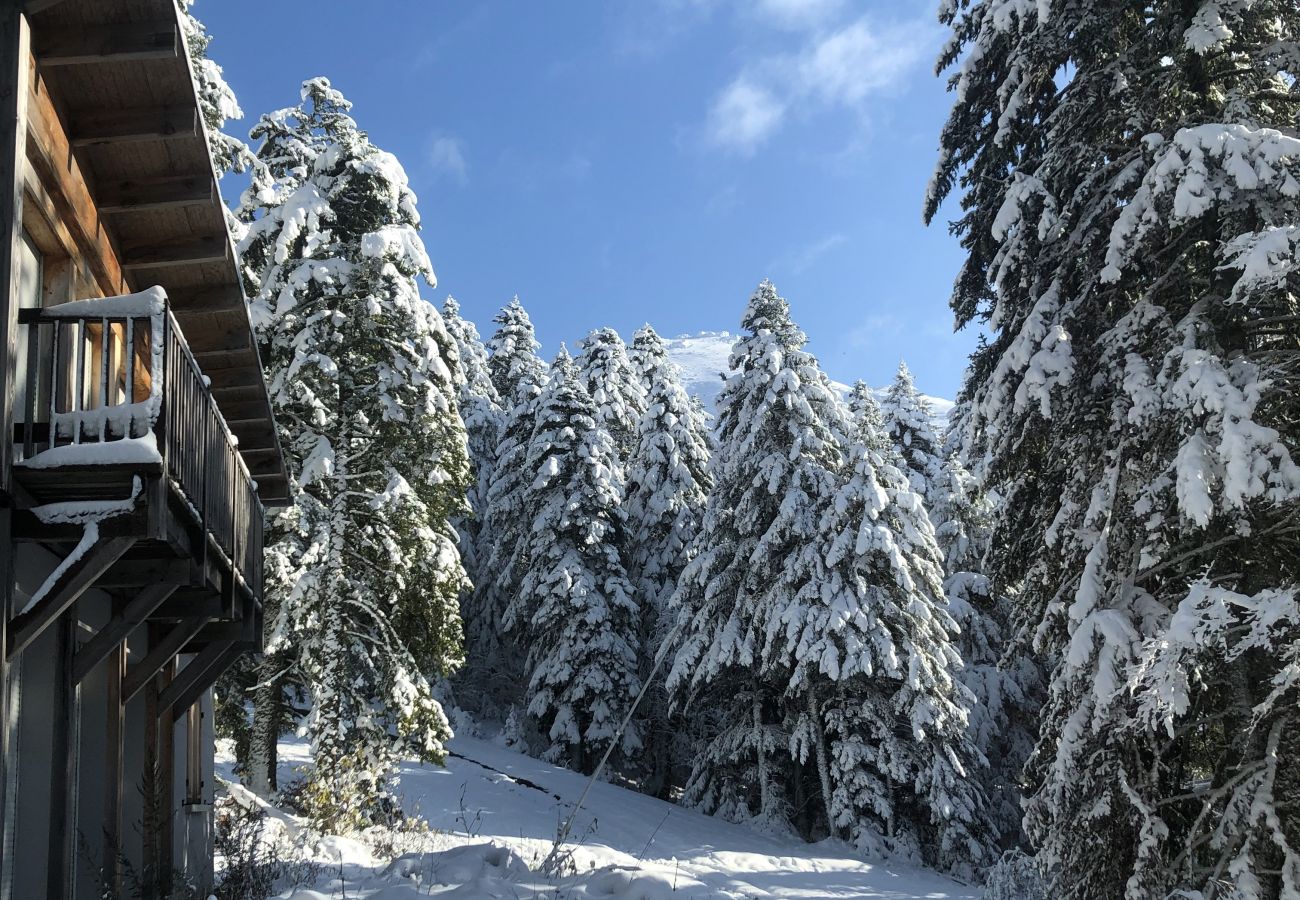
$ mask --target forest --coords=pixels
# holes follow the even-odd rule
[[[964,253],[950,301],[958,325],[982,334],[951,413],[936,415],[903,364],[885,389],[832,382],[796,321],[817,297],[786,297],[757,271],[752,295],[720,298],[739,328],[715,404],[691,396],[656,329],[597,328],[547,359],[519,297],[476,325],[452,298],[429,302],[436,283],[405,169],[364,131],[365,116],[324,76],[304,81],[296,104],[256,117],[247,142],[229,135],[240,110],[195,18],[189,34],[215,154],[241,191],[229,212],[282,443],[289,461],[294,501],[267,521],[267,651],[236,666],[218,686],[217,725],[251,791],[289,806],[327,835],[402,821],[398,769],[412,760],[444,764],[453,735],[476,736],[562,768],[767,833],[843,842],[858,856],[939,870],[997,900],[1245,900],[1300,897],[1300,465],[1300,135],[1300,10],[1284,0],[1119,3],[1102,0],[944,0],[938,16],[950,34],[938,66],[952,96],[931,184],[916,193],[932,228],[950,228]],[[295,732],[308,742],[312,763],[300,782],[284,784],[277,749]]]

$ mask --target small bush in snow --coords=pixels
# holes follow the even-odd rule
[[[1048,900],[1048,894],[1035,859],[1018,850],[1013,850],[1005,853],[987,872],[983,899],[988,900]]]

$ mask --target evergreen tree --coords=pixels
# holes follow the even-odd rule
[[[247,272],[255,273],[253,312],[292,484],[293,505],[272,515],[267,545],[267,599],[272,621],[268,663],[289,666],[312,700],[306,724],[315,763],[305,797],[312,814],[329,827],[352,827],[392,807],[384,787],[397,760],[406,754],[440,762],[450,731],[429,680],[445,674],[461,660],[461,632],[457,601],[465,580],[449,519],[465,514],[469,475],[465,432],[456,405],[456,349],[437,312],[418,296],[417,279],[434,280],[419,234],[415,200],[397,159],[373,146],[347,115],[348,103],[321,78],[305,82],[300,106],[264,117],[260,153],[272,189],[251,191],[241,213],[249,228],[241,249]],[[275,708],[280,699],[257,694]]]
[[[708,468],[710,453],[704,425],[681,384],[677,368],[668,359],[664,343],[648,324],[636,333],[633,343],[640,375],[647,387],[646,410],[638,424],[637,441],[628,466],[627,511],[627,568],[641,613],[640,636],[642,650],[639,670],[643,682],[649,679],[656,659],[673,629],[669,603],[691,554],[710,483]],[[685,756],[683,723],[670,718],[662,671],[654,678],[638,712],[645,748],[648,793],[662,794],[670,785],[672,768]]]
[[[638,609],[618,551],[624,519],[617,459],[609,434],[597,423],[595,406],[580,382],[576,366],[563,348],[553,365],[549,383],[537,403],[536,424],[526,456],[526,471],[530,480],[525,507],[529,528],[528,569],[506,617],[528,635],[528,711],[551,743],[544,756],[591,773],[602,752],[617,738],[617,730],[641,688],[637,672]],[[636,727],[627,729],[617,749],[626,755],[640,748]]]
[[[591,332],[582,343],[582,353],[578,362],[584,386],[595,404],[598,423],[611,434],[622,465],[626,465],[636,442],[638,424],[645,409],[645,386],[629,359],[627,347],[613,328],[600,328]]]
[[[212,39],[205,27],[191,12],[196,0],[181,0],[182,26],[189,54],[201,112],[203,118],[210,151],[219,176],[228,172],[243,173],[256,164],[256,159],[247,145],[241,140],[223,131],[229,121],[242,119],[244,114],[233,91],[225,80],[222,67],[207,55]]]
[[[952,300],[960,322],[983,319],[991,335],[974,357],[965,392],[968,453],[979,479],[1000,495],[987,571],[995,591],[1015,590],[1018,649],[1038,652],[1049,678],[1036,749],[1030,761],[1026,828],[1055,898],[1288,897],[1300,894],[1300,720],[1295,716],[1300,617],[1296,602],[1300,543],[1295,312],[1300,201],[1300,142],[1292,136],[1299,109],[1300,10],[1282,1],[1010,3],[947,2],[942,15],[955,31],[944,57],[956,96],[926,210],[928,218],[959,184],[962,214],[955,227],[968,254]]]
[[[730,374],[718,401],[718,446],[713,465],[713,482],[698,535],[675,597],[683,633],[667,683],[678,704],[691,704],[710,720],[711,737],[696,758],[684,801],[733,819],[754,818],[783,825],[791,821],[791,799],[785,788],[798,782],[789,750],[791,736],[783,698],[789,675],[765,668],[759,657],[779,593],[773,591],[787,561],[815,531],[820,512],[833,493],[839,455],[830,424],[838,415],[835,398],[827,391],[812,357],[801,349],[806,339],[790,318],[787,303],[766,280],[752,295],[742,321],[745,334],[732,349]]]
[[[526,494],[532,482],[525,465],[534,427],[537,400],[546,382],[545,365],[535,352],[539,348],[530,319],[516,297],[493,319],[499,327],[489,342],[488,373],[501,398],[503,412],[483,519],[480,576],[474,588],[468,652],[472,659],[477,691],[482,695],[483,713],[504,715],[506,709],[522,699],[524,653],[518,634],[511,634],[506,615],[507,606],[516,598],[528,564],[529,525],[526,516]]]
[[[458,405],[466,428],[473,479],[469,494],[470,514],[456,519],[452,523],[459,538],[458,545],[469,579],[460,601],[467,650],[491,643],[483,631],[495,632],[501,628],[499,621],[483,621],[474,604],[474,586],[491,575],[482,564],[489,553],[489,536],[484,527],[489,505],[488,498],[504,414],[500,397],[490,376],[486,349],[473,322],[461,317],[459,303],[448,296],[441,311],[447,330],[457,349],[463,379],[458,388]],[[475,708],[483,708],[483,698],[475,696],[490,676],[492,660],[467,651],[465,664],[456,681],[463,689],[457,694]]]
[[[921,498],[891,460],[886,439],[876,425],[871,395],[858,391],[850,398],[862,415],[835,495],[818,522],[818,533],[791,557],[773,595],[783,600],[768,622],[762,657],[767,668],[789,674],[785,692],[799,716],[792,730],[798,754],[815,759],[823,809],[833,832],[848,835],[863,849],[909,852],[939,866],[969,875],[992,860],[976,770],[983,761],[966,734],[970,695],[960,681],[961,660],[953,643],[956,627],[944,608],[939,551]]]
[[[900,363],[895,379],[885,394],[881,409],[885,428],[915,492],[928,501],[937,484],[944,478],[941,444],[933,425],[933,413],[929,404],[916,390],[913,378],[905,362]]]

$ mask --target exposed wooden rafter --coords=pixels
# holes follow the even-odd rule
[[[196,616],[174,626],[157,642],[150,647],[148,652],[141,662],[129,668],[122,688],[122,699],[124,703],[131,699],[151,681],[204,626],[208,620],[201,616]]]
[[[210,204],[214,199],[214,186],[210,179],[204,179],[194,176],[168,176],[164,177],[113,183],[101,186],[97,192],[97,205],[101,213],[129,213]]]
[[[91,109],[76,111],[69,140],[74,147],[84,147],[104,144],[163,140],[198,137],[197,111],[192,108],[164,106],[143,107]]]
[[[43,67],[98,64],[137,60],[174,58],[180,54],[180,35],[175,20],[89,27],[34,29],[33,51]]]
[[[150,244],[129,248],[123,248],[121,256],[123,269],[129,271],[224,262],[229,258],[230,248],[228,237],[223,234],[164,244]]]

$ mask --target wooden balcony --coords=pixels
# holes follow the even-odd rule
[[[171,652],[198,652],[211,645],[215,657],[260,647],[264,509],[246,463],[160,288],[139,293],[20,311],[14,479],[18,495],[13,538],[63,547],[64,563],[12,621],[9,655],[19,652],[90,587],[101,587],[136,600],[123,606],[121,627],[172,622]]]

